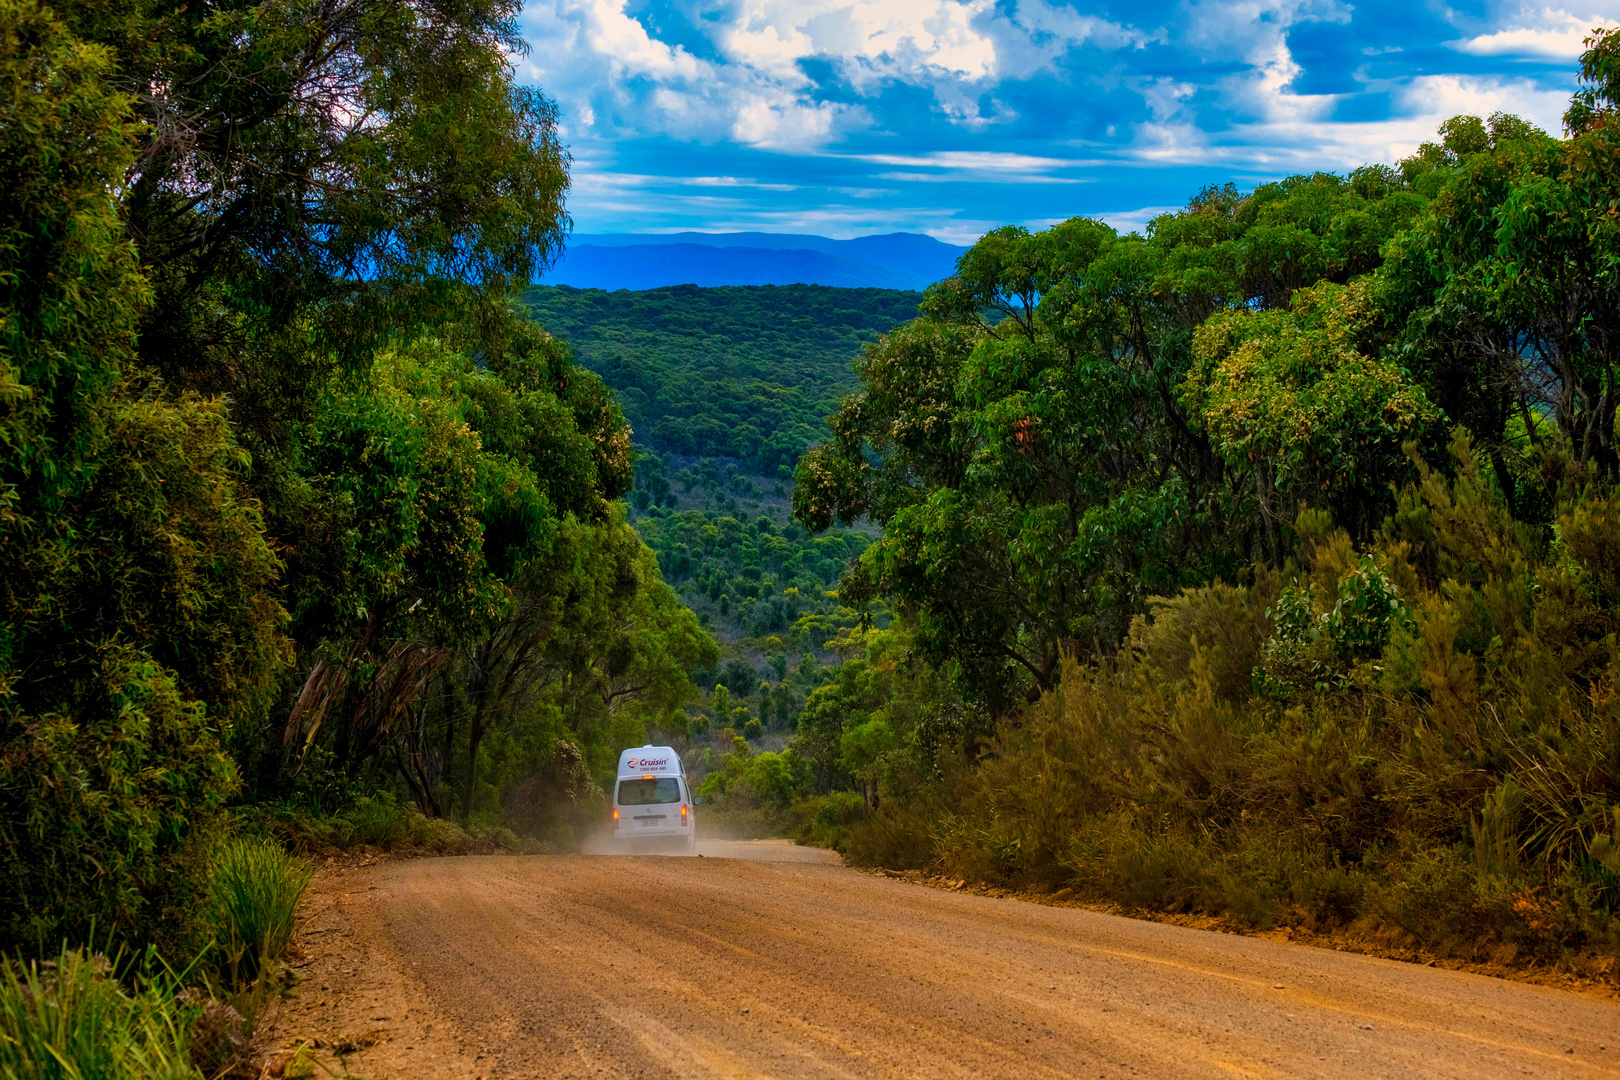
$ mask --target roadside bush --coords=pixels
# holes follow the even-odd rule
[[[699,783],[697,792],[704,800],[701,829],[707,835],[721,835],[738,838],[759,838],[792,833],[796,819],[795,800],[809,782],[809,769],[794,750],[753,753],[743,737],[733,736],[731,750],[721,755],[718,766]]]
[[[554,844],[562,850],[577,850],[580,840],[603,822],[607,798],[591,776],[582,754],[573,743],[559,740],[551,761],[543,768],[505,794],[501,802],[502,819],[519,835]]]
[[[216,931],[222,972],[234,987],[253,985],[271,972],[274,961],[285,951],[295,927],[297,908],[312,875],[310,868],[272,840],[242,839],[229,842],[217,852],[210,880],[211,915]]]
[[[865,819],[850,829],[841,851],[851,865],[882,866],[898,869],[922,869],[934,864],[936,847],[929,822],[938,821],[942,806],[909,802],[904,804],[891,801],[883,804]]]
[[[458,855],[502,851],[521,852],[533,849],[537,842],[518,837],[512,830],[501,826],[468,830],[448,819],[427,817],[413,806],[402,804],[388,791],[355,798],[350,806],[334,814],[299,806],[255,809],[255,825],[296,853],[312,856],[325,856],[360,850],[418,853],[428,855]]]
[[[887,794],[880,808],[832,830],[849,861],[897,867],[927,865],[973,881],[1015,886],[1059,887],[1138,908],[1228,915],[1251,924],[1329,928],[1363,920],[1440,951],[1479,960],[1512,955],[1551,958],[1620,948],[1620,852],[1613,840],[1620,816],[1620,593],[1615,587],[1620,515],[1591,490],[1567,492],[1554,530],[1527,529],[1512,519],[1461,437],[1450,479],[1422,467],[1375,543],[1360,552],[1314,514],[1301,515],[1301,561],[1247,583],[1194,589],[1152,604],[1118,656],[1084,666],[1070,658],[1054,691],[1005,719],[977,763],[948,766],[926,783]],[[1260,695],[1239,675],[1247,664]]]
[[[174,946],[188,935],[206,883],[208,849],[223,831],[222,804],[235,785],[235,771],[201,705],[185,699],[169,673],[137,649],[115,645],[103,651],[98,672],[75,710],[32,717],[0,716],[7,738],[0,760],[0,789],[5,792],[0,818],[0,942],[39,948],[67,937],[82,939],[91,929]]]
[[[785,833],[800,843],[815,845],[842,852],[847,844],[851,826],[868,816],[865,801],[859,793],[845,791],[838,791],[814,798],[803,800],[793,807],[792,822]]]
[[[1267,575],[1256,588],[1218,583],[1185,591],[1171,598],[1157,597],[1148,600],[1149,615],[1137,617],[1132,626],[1132,641],[1152,666],[1161,671],[1183,674],[1189,670],[1195,651],[1202,650],[1204,660],[1210,667],[1216,696],[1223,700],[1247,700],[1262,646],[1273,631],[1266,601],[1273,588],[1274,575]]]
[[[360,796],[342,816],[333,820],[335,845],[346,850],[361,845],[368,845],[383,850],[389,850],[397,847],[413,834],[409,813],[389,794],[385,792],[374,796]]]

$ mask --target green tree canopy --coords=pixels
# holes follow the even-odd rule
[[[1318,174],[1262,186],[1243,198],[1232,187],[1206,189],[1184,211],[1156,218],[1145,235],[1120,236],[1103,223],[1078,218],[1037,234],[1010,227],[993,231],[961,258],[957,275],[929,290],[920,320],[869,349],[859,368],[863,384],[832,419],[833,438],[807,455],[799,469],[794,511],[813,529],[870,515],[886,530],[844,582],[845,598],[884,597],[916,625],[915,647],[933,663],[955,669],[967,687],[1004,707],[1021,689],[1050,687],[1062,652],[1112,647],[1147,596],[1233,569],[1280,544],[1272,519],[1253,500],[1255,479],[1247,457],[1217,439],[1182,387],[1197,365],[1194,334],[1213,314],[1284,312],[1302,287],[1342,284],[1377,267],[1381,246],[1420,212],[1425,202],[1390,170],[1364,169],[1347,178]],[[1377,471],[1358,476],[1342,503],[1377,496]],[[1357,392],[1407,393],[1382,370]],[[1363,371],[1340,360],[1326,388]],[[1355,408],[1380,416],[1388,403],[1369,399]],[[1423,410],[1415,398],[1393,415]]]

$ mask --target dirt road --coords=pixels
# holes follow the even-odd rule
[[[334,882],[304,931],[312,961],[301,996],[275,1026],[278,1037],[315,1034],[348,1050],[356,1073],[399,1078],[610,1077],[1581,1077],[1620,1076],[1620,1005],[1593,997],[1337,952],[922,887],[822,863],[705,858],[575,856],[423,859],[350,872]],[[754,845],[711,852],[822,857],[799,849]]]

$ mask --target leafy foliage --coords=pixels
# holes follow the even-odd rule
[[[517,5],[498,0],[421,4],[374,0],[305,3],[237,1],[201,8],[143,0],[115,8],[72,3],[60,9],[74,34],[110,49],[121,79],[141,88],[139,153],[122,178],[122,212],[154,291],[140,323],[141,356],[172,385],[230,395],[248,441],[280,446],[310,414],[334,361],[364,365],[374,349],[412,325],[453,314],[465,303],[461,282],[497,299],[508,284],[522,285],[561,250],[568,161],[556,139],[554,107],[538,93],[512,84],[511,60],[526,50],[516,24]]]
[[[1272,491],[1306,481],[1287,462],[1310,461],[1339,514],[1368,516],[1401,459],[1399,441],[1435,412],[1398,369],[1363,358],[1379,346],[1358,287],[1334,288],[1378,266],[1380,246],[1421,211],[1424,201],[1385,170],[1367,169],[1345,178],[1316,174],[1262,187],[1242,199],[1233,188],[1205,190],[1184,212],[1156,218],[1146,236],[1119,236],[1105,224],[1076,218],[1037,235],[1012,227],[992,231],[962,258],[958,275],[929,290],[920,320],[869,348],[860,368],[863,385],[831,421],[835,437],[807,455],[799,467],[794,512],[814,530],[868,515],[885,528],[844,591],[851,599],[881,595],[916,625],[916,647],[933,664],[951,666],[965,690],[1000,708],[1055,683],[1061,653],[1112,647],[1147,598],[1282,551]],[[1319,461],[1310,434],[1343,441],[1337,460]],[[1339,434],[1348,423],[1377,429]]]
[[[278,568],[221,402],[186,394],[163,397],[134,365],[134,328],[148,291],[107,193],[132,163],[130,98],[108,90],[109,51],[75,39],[62,24],[34,4],[0,6],[0,60],[8,70],[0,164],[23,181],[9,188],[3,211],[0,358],[0,436],[11,450],[0,461],[0,897],[0,940],[37,942],[100,924],[173,939],[187,923],[205,862],[203,846],[237,780],[219,739],[226,717],[266,706],[286,650],[273,585]]]
[[[1251,313],[1246,310],[1216,313],[1199,326],[1194,335],[1195,364],[1182,383],[1181,398],[1200,419],[1228,474],[1246,474],[1263,515],[1290,521],[1305,505],[1326,504],[1349,516],[1359,511],[1367,495],[1406,475],[1409,465],[1401,448],[1405,439],[1426,437],[1442,415],[1396,363],[1368,355],[1357,346],[1371,339],[1369,324],[1376,316],[1363,280],[1342,287],[1326,281],[1298,291],[1287,309]]]
[[[297,701],[283,728],[268,734],[294,755],[296,772],[330,761],[352,773],[395,769],[421,807],[433,813],[499,813],[499,796],[575,740],[600,772],[621,747],[640,741],[643,724],[679,703],[691,669],[713,661],[714,645],[659,579],[652,556],[610,501],[629,481],[627,433],[598,380],[571,366],[549,337],[516,324],[509,340],[480,367],[446,341],[423,339],[407,349],[382,351],[365,383],[328,399],[308,447],[309,466],[341,507],[330,518],[348,525],[316,546],[322,588],[309,591],[293,623],[309,645]],[[492,732],[501,740],[495,760],[488,759]],[[619,730],[608,722],[630,705]]]

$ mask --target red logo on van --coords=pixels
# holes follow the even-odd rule
[[[627,759],[625,767],[630,768],[641,768],[645,769],[666,767],[669,763],[669,759],[641,759],[631,758]]]

